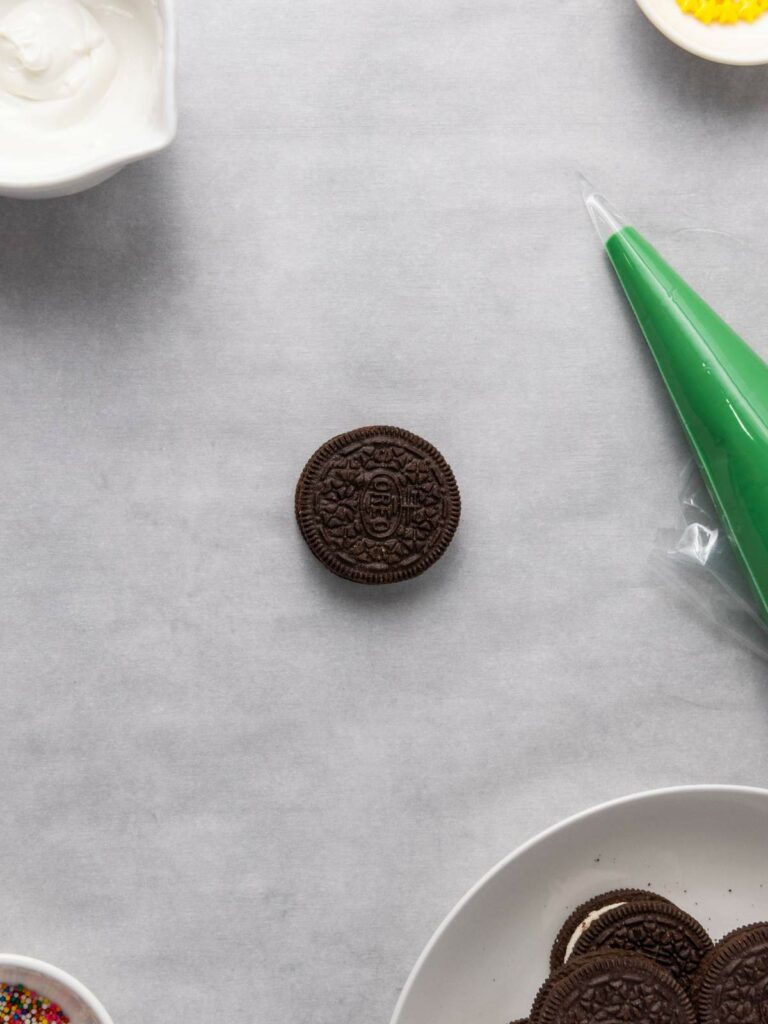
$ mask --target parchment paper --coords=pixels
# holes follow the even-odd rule
[[[80,197],[41,204],[0,201],[0,516],[3,744],[0,891],[2,947],[52,960],[90,985],[120,1024],[182,1019],[303,1024],[385,1023],[413,961],[439,920],[487,868],[535,831],[600,800],[649,787],[696,782],[765,783],[768,769],[766,667],[653,579],[647,563],[657,529],[673,519],[685,444],[651,361],[582,210],[576,171],[586,172],[743,335],[768,355],[765,278],[768,270],[766,71],[707,66],[660,38],[630,0],[236,0],[220,6],[189,0],[179,7],[181,132],[173,150]],[[374,591],[340,582],[312,561],[293,524],[292,490],[306,457],[331,434],[380,421],[423,434],[450,460],[464,495],[464,519],[450,553],[421,580]]]

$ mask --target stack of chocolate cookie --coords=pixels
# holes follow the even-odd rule
[[[768,1024],[768,924],[754,924],[732,932],[715,945],[700,923],[663,896],[637,889],[625,889],[602,893],[576,908],[560,929],[550,955],[551,975],[536,995],[528,1024],[718,1024]]]

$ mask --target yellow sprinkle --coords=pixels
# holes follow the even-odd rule
[[[677,0],[678,4],[683,12],[690,14],[707,24],[714,22],[722,24],[734,24],[740,20],[752,23],[768,10],[768,0]]]

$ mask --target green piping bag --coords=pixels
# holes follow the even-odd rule
[[[768,622],[768,366],[660,256],[635,228],[626,224],[600,195],[585,186],[585,200],[590,216],[635,314],[678,413],[726,532],[747,574],[764,618]]]

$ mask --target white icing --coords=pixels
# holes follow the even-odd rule
[[[77,95],[87,93],[94,82],[102,93],[114,76],[117,59],[112,43],[88,9],[76,0],[22,0],[0,23],[0,89],[17,98],[41,102],[71,99]]]
[[[110,157],[121,149],[127,153],[138,139],[145,141],[159,124],[163,27],[155,0],[0,0],[0,180],[51,180],[84,163]]]
[[[627,901],[622,901],[616,903],[610,904],[589,913],[581,923],[577,927],[571,937],[566,948],[564,959],[564,964],[570,958],[579,939],[588,929],[593,923],[599,919],[610,910],[623,905]]]

